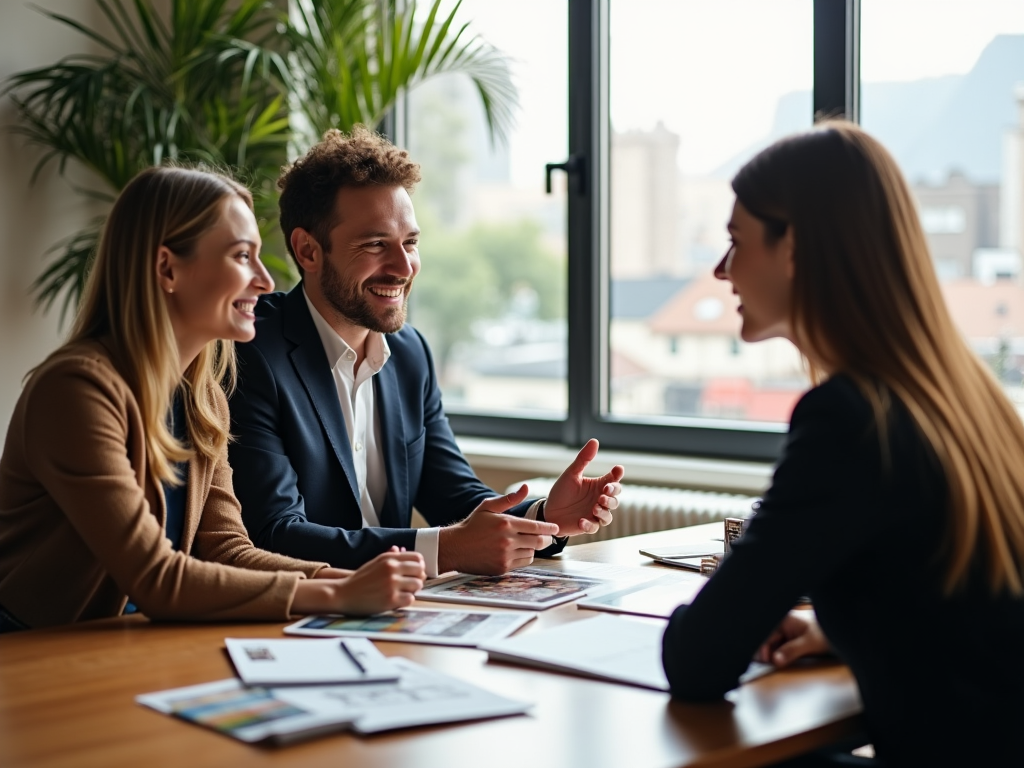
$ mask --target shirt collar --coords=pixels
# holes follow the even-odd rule
[[[302,292],[332,369],[336,367],[348,351],[352,351],[351,347],[330,325],[317,310],[310,300],[303,285]],[[379,372],[383,367],[390,357],[390,349],[384,334],[370,330],[367,338],[366,347],[366,361],[374,373]]]

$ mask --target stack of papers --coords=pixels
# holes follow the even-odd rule
[[[665,547],[639,549],[640,554],[651,558],[660,564],[700,571],[702,558],[724,553],[724,541],[715,539]]]
[[[247,687],[239,680],[233,679],[137,696],[137,702],[159,712],[181,718],[245,742],[267,741],[283,744],[330,732],[349,730],[363,735],[403,728],[522,714],[530,708],[531,704],[497,695],[464,681],[418,665],[405,658],[391,658],[390,662],[398,679],[394,681],[325,686],[279,687]],[[301,644],[302,640],[286,641]]]

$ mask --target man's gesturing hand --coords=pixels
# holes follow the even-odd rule
[[[555,482],[545,504],[544,517],[546,521],[556,523],[559,528],[558,535],[563,536],[596,532],[600,526],[609,524],[612,519],[611,511],[618,507],[617,497],[621,491],[620,481],[624,473],[623,466],[615,465],[608,473],[597,478],[583,478],[583,473],[591,461],[596,458],[599,445],[597,439],[590,439],[572,463]]]
[[[524,485],[513,493],[485,500],[464,520],[439,531],[438,566],[440,572],[452,570],[475,574],[495,575],[528,565],[533,561],[535,551],[551,545],[551,536],[557,534],[558,526],[551,523],[528,520],[502,513],[526,499],[528,488]]]

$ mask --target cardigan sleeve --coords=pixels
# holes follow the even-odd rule
[[[124,380],[108,366],[92,358],[72,357],[47,366],[33,378],[26,393],[24,451],[29,468],[101,565],[116,583],[144,613],[153,618],[204,620],[253,619],[286,620],[301,572],[261,572],[202,561],[173,550],[146,497],[147,474],[145,442],[137,406]],[[41,584],[40,597],[46,598]],[[58,576],[54,588],[60,589]]]

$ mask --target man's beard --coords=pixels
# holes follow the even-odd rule
[[[327,302],[339,313],[353,323],[375,332],[384,333],[395,333],[401,329],[407,317],[408,296],[412,279],[382,277],[374,279],[371,284],[376,287],[402,287],[404,291],[402,306],[377,311],[361,294],[361,286],[353,283],[345,283],[328,258],[324,258],[320,281],[320,289]]]

